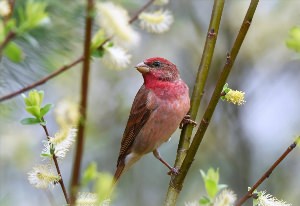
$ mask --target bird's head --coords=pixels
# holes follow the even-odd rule
[[[145,82],[150,81],[165,81],[172,82],[177,80],[180,78],[178,70],[176,66],[176,65],[165,59],[160,57],[155,57],[147,59],[146,60],[140,63],[135,67],[138,71],[142,73]]]

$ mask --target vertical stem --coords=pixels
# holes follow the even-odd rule
[[[83,53],[84,58],[82,72],[81,89],[80,112],[81,116],[78,127],[78,135],[76,143],[75,157],[74,161],[73,172],[71,182],[71,204],[74,204],[76,197],[77,192],[79,188],[79,181],[80,171],[84,145],[84,141],[85,127],[87,116],[88,91],[89,76],[90,66],[90,52],[91,38],[93,18],[94,2],[93,0],[87,0],[86,18],[85,23],[85,32],[84,51],[84,55]]]
[[[188,172],[193,161],[197,151],[203,138],[212,116],[220,97],[223,87],[232,68],[234,62],[249,28],[259,0],[251,0],[249,7],[241,27],[233,46],[230,52],[227,56],[226,62],[224,66],[220,76],[218,80],[214,91],[207,108],[204,114],[201,122],[193,140],[185,158],[180,169],[180,173],[172,179],[170,186],[171,186],[171,191],[168,193],[165,205],[175,205],[180,191],[182,190],[184,180]]]
[[[208,29],[207,36],[200,64],[199,66],[191,99],[191,106],[190,113],[191,119],[195,119],[197,115],[201,100],[203,96],[205,86],[212,59],[217,38],[221,18],[225,0],[215,0],[211,16],[210,24]],[[184,158],[185,158],[186,152],[190,145],[190,141],[193,129],[193,126],[190,124],[188,124],[183,127],[180,137],[180,141],[178,147],[177,155],[175,163],[175,167],[180,168]]]
[[[65,199],[68,205],[70,203],[69,200],[65,186],[63,180],[60,170],[57,159],[54,153],[52,157],[55,164],[56,169],[58,174],[60,177],[59,183],[62,189]],[[50,140],[49,132],[48,131],[46,126],[44,125],[42,125],[42,126],[44,130],[48,141]],[[44,122],[44,119],[43,120]]]
[[[224,0],[215,0],[214,3],[211,16],[210,23],[209,28],[208,26],[207,36],[200,63],[191,99],[191,106],[190,113],[191,119],[195,119],[197,115],[201,100],[203,95],[206,82],[212,59],[216,42],[223,10],[224,6]],[[185,157],[188,149],[190,145],[190,141],[193,129],[193,126],[188,124],[184,126],[181,132],[177,153],[175,164],[175,168],[180,168]],[[172,185],[172,181],[171,179],[166,197],[165,205],[175,205],[175,202],[179,193],[179,191],[175,191]]]

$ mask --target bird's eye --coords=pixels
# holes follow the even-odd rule
[[[161,66],[161,62],[157,61],[155,61],[155,63],[154,61],[152,65],[155,67],[160,67]]]

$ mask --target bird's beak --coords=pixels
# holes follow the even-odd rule
[[[142,62],[138,64],[134,67],[139,71],[139,72],[143,74],[144,73],[146,73],[150,71],[149,65],[148,67],[144,62]]]

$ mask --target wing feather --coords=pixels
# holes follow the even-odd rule
[[[136,137],[143,126],[145,125],[149,118],[151,114],[157,107],[157,103],[154,98],[151,98],[151,90],[148,89],[143,85],[139,90],[134,100],[130,113],[124,133],[122,138],[120,151],[118,159],[117,166],[124,160],[126,156],[130,151],[132,145]]]

